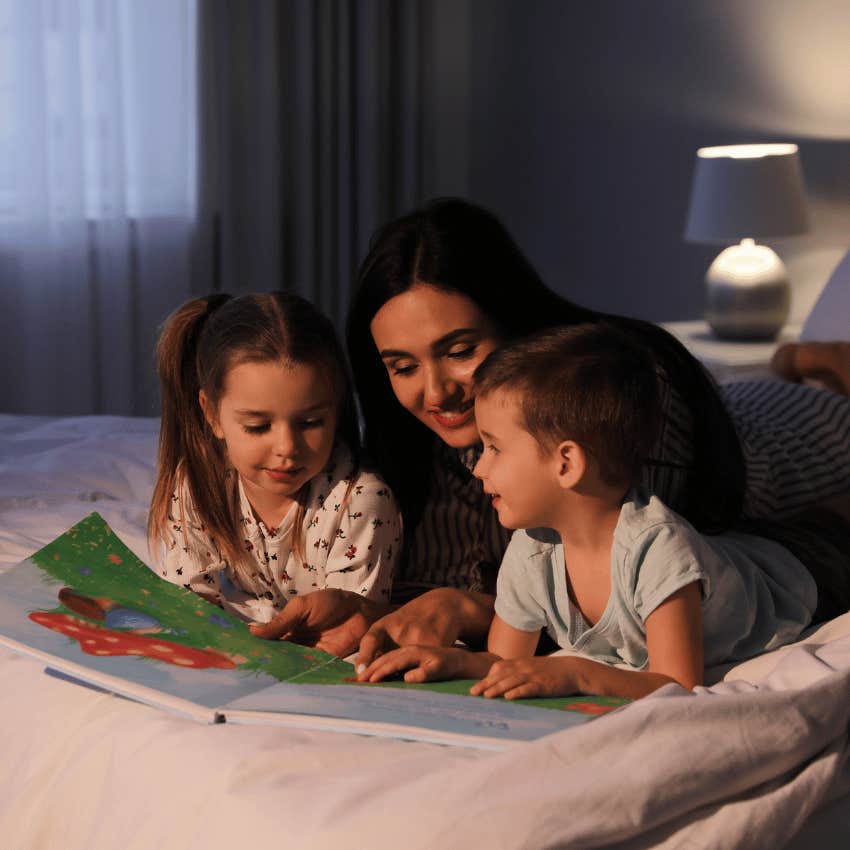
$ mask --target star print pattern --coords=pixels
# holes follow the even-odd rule
[[[170,582],[183,585],[248,621],[266,622],[282,609],[290,597],[325,588],[338,588],[355,592],[374,600],[389,600],[395,564],[402,544],[401,518],[394,497],[380,477],[368,470],[355,470],[349,451],[338,445],[325,469],[310,484],[303,527],[297,531],[304,534],[304,562],[297,558],[292,544],[297,506],[293,506],[278,528],[269,530],[255,515],[239,481],[240,522],[246,559],[250,567],[250,580],[234,570],[195,515],[187,485],[183,484],[172,503],[173,534],[159,572]]]

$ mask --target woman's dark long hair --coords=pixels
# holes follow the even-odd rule
[[[662,328],[644,321],[598,313],[565,300],[546,286],[497,217],[478,206],[460,199],[439,199],[382,227],[373,238],[371,248],[359,271],[357,285],[348,314],[347,346],[365,425],[364,442],[367,453],[378,466],[398,498],[409,530],[417,521],[427,493],[435,435],[398,403],[370,331],[371,320],[385,303],[419,282],[468,296],[496,326],[504,339],[512,339],[544,328],[605,319],[633,335],[651,350],[693,416],[693,459],[686,504],[679,507],[688,520],[703,532],[716,532],[728,527],[741,516],[746,471],[738,437],[710,376],[684,346]]]

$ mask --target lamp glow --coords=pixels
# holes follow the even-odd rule
[[[704,158],[730,157],[737,159],[745,159],[760,158],[765,156],[795,154],[798,150],[797,145],[788,143],[781,143],[777,144],[760,144],[738,145],[707,147],[698,149],[697,156]]]

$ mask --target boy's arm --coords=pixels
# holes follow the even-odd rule
[[[702,684],[704,677],[704,654],[700,581],[695,581],[685,586],[670,596],[647,617],[645,623],[650,674],[664,676],[688,689]]]
[[[520,630],[506,623],[498,614],[494,614],[489,632],[487,647],[489,652],[502,659],[513,659],[534,656],[540,635],[540,629],[530,632]]]
[[[470,692],[488,697],[503,696],[509,699],[546,696],[566,696],[576,693],[639,698],[669,683],[678,683],[689,690],[703,681],[703,654],[700,587],[698,582],[693,582],[670,596],[649,615],[645,621],[649,659],[649,670],[622,670],[583,657],[555,657],[515,659],[496,662],[485,677]]]

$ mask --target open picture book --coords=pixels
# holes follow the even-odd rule
[[[253,636],[245,623],[188,590],[159,578],[128,549],[96,512],[91,514],[45,547],[0,576],[0,645],[43,661],[49,673],[205,722],[264,723],[351,732],[495,749],[550,734],[615,709],[627,700],[595,697],[508,701],[469,696],[470,680],[418,685],[396,682],[367,685],[351,682],[354,672],[352,664],[318,650],[283,641],[268,641]]]

